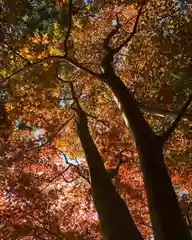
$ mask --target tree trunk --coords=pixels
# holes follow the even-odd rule
[[[126,122],[128,122],[136,143],[136,147],[140,158],[140,164],[143,175],[148,202],[154,234],[156,240],[168,240],[172,239],[177,240],[187,240],[191,239],[187,226],[182,216],[177,199],[176,195],[172,186],[171,181],[166,168],[163,157],[163,147],[158,136],[156,136],[144,118],[136,102],[127,88],[121,80],[115,73],[111,64],[109,63],[105,68],[105,82],[116,97],[118,101],[125,118]]]
[[[151,218],[154,235],[156,240],[166,240],[170,239],[181,240],[187,240],[191,239],[190,237],[189,230],[183,218],[177,199],[176,195],[174,190],[166,167],[164,162],[163,155],[163,150],[157,139],[157,140],[147,144],[145,150],[143,149],[139,153],[141,169],[143,173],[143,175],[148,202]]]
[[[79,119],[77,127],[78,127],[78,134],[80,138],[82,146],[84,150],[90,173],[93,200],[98,213],[102,232],[104,239],[109,240],[141,240],[143,239],[134,222],[125,203],[118,194],[116,190],[108,176],[102,159],[96,147],[92,138],[91,138],[87,123],[87,119],[82,109],[78,115]]]

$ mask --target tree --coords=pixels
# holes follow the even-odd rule
[[[137,104],[130,93],[115,72],[112,65],[114,54],[122,48],[129,41],[136,30],[137,24],[143,7],[141,7],[138,14],[132,34],[128,37],[124,43],[115,49],[109,48],[109,42],[116,32],[118,28],[110,33],[104,41],[104,48],[107,53],[102,62],[102,66],[105,72],[98,77],[104,80],[116,97],[119,103],[126,120],[130,127],[135,140],[138,153],[139,152],[141,169],[143,173],[145,187],[147,194],[152,224],[155,238],[158,239],[171,239],[169,238],[180,239],[185,238],[190,240],[190,235],[179,208],[176,196],[173,189],[163,158],[162,148],[165,142],[170,136],[177,125],[181,115],[191,102],[192,98],[192,94],[189,98],[181,112],[176,119],[171,127],[160,137],[155,135],[142,115]],[[100,157],[96,149],[93,149],[94,144],[90,139],[86,139],[85,135],[89,135],[89,133],[85,126],[87,126],[87,120],[80,111],[79,115],[79,134],[87,159],[89,166],[93,191],[101,187],[98,182],[97,188],[94,184],[95,174],[94,170],[101,169],[96,176],[101,175],[102,170],[98,161],[98,165],[94,166],[89,162],[94,160],[95,165]],[[120,226],[114,229],[114,224],[117,219],[124,219],[123,215],[120,217],[115,216],[109,218],[114,221],[109,227],[110,231],[108,232],[104,230],[104,225],[107,229],[105,221],[102,219],[105,215],[103,206],[103,211],[99,205],[99,196],[101,197],[100,202],[104,203],[103,198],[104,194],[97,194],[99,195],[93,196],[97,210],[100,216],[101,225],[103,228],[103,233],[106,239],[111,239],[113,235],[115,239],[127,238],[130,236],[136,239],[140,239],[140,236],[133,235],[135,230],[133,229],[129,229],[128,234],[124,233]],[[105,190],[110,187],[104,184],[106,176],[103,173],[103,183]],[[127,216],[126,222],[130,221],[130,216]],[[109,212],[113,210],[112,206]],[[173,223],[174,221],[174,227],[171,227]],[[113,199],[112,195],[109,199]],[[113,229],[113,233],[109,232]],[[131,223],[128,224],[131,228]]]
[[[71,154],[75,153],[76,157],[81,152],[80,145],[76,136],[76,119],[79,137],[86,156],[90,174],[93,200],[98,213],[103,234],[106,239],[125,239],[130,237],[134,239],[143,239],[135,225],[130,213],[125,204],[116,191],[104,166],[108,154],[104,154],[105,148],[98,142],[102,138],[105,144],[110,142],[117,143],[116,148],[123,148],[127,143],[120,138],[126,138],[127,127],[122,123],[120,114],[123,113],[125,122],[130,127],[136,146],[140,161],[140,165],[144,180],[153,230],[155,239],[190,239],[189,232],[180,210],[178,203],[163,157],[163,146],[175,129],[191,101],[190,88],[189,92],[189,98],[174,122],[163,135],[156,135],[145,119],[133,94],[127,87],[114,67],[118,57],[118,53],[128,45],[139,30],[140,19],[144,16],[144,11],[150,9],[149,5],[133,6],[132,20],[133,28],[128,37],[126,31],[119,44],[117,40],[117,34],[122,34],[121,21],[130,27],[123,18],[119,21],[119,13],[117,14],[115,27],[106,28],[109,21],[102,24],[92,21],[90,16],[84,31],[84,41],[79,33],[78,19],[72,18],[73,3],[69,0],[67,28],[64,34],[61,30],[62,24],[58,25],[59,19],[55,26],[54,37],[50,39],[44,33],[42,29],[35,31],[34,35],[28,37],[26,41],[18,41],[19,51],[10,51],[8,64],[11,68],[2,70],[4,88],[10,94],[6,105],[8,114],[13,126],[15,121],[21,120],[18,130],[11,133],[4,152],[5,159],[8,159],[7,154],[13,153],[16,149],[20,149],[21,159],[13,157],[12,161],[9,161],[8,168],[3,168],[4,172],[15,171],[12,167],[17,163],[20,167],[29,169],[32,163],[41,164],[45,167],[47,162],[54,161],[61,155],[62,150]],[[109,112],[110,122],[102,121],[98,116],[104,116],[98,112],[102,110],[103,96],[99,99],[100,93],[107,95],[109,100],[108,106],[114,105],[111,99],[111,91],[115,97],[120,107],[120,112],[114,106],[104,112]],[[95,60],[97,64],[90,69],[90,62],[85,64],[86,56],[86,36],[96,48],[88,53],[89,60]],[[37,125],[46,132],[40,140],[34,140],[34,136],[28,136]],[[102,38],[93,36],[89,32],[91,24],[102,29]],[[90,178],[86,176],[83,167],[73,166],[77,174],[84,177],[88,183]],[[104,9],[103,18],[113,20],[114,14],[111,10]],[[16,179],[20,198],[24,196],[22,184]],[[111,129],[106,140],[101,130],[99,135],[99,128]],[[62,35],[64,41],[58,50],[56,43]],[[60,108],[60,102],[64,100],[66,107]],[[94,50],[98,50],[99,54],[94,58]],[[17,66],[12,59],[20,59]],[[66,119],[68,119],[64,124],[56,125]],[[65,137],[70,133],[72,139]],[[143,64],[144,60],[139,59],[139,63]],[[92,77],[87,77],[84,72],[88,73]],[[118,132],[113,128],[109,125],[114,125]],[[18,65],[22,66],[14,72]],[[105,89],[106,84],[110,90]],[[132,146],[131,153],[135,151]],[[90,125],[88,129],[88,117]],[[45,180],[49,177],[45,174]],[[118,145],[119,140],[123,142]],[[117,70],[122,66],[118,65]],[[114,158],[111,152],[110,157]],[[8,161],[4,161],[6,166]],[[95,120],[97,125],[93,124]]]

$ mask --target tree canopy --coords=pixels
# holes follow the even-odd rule
[[[192,22],[191,7],[184,2],[171,0],[165,1],[100,1],[58,0],[54,1],[2,0],[0,8],[0,169],[0,235],[1,239],[101,239],[102,235],[106,239],[153,239],[159,240],[178,239],[191,239],[189,234],[192,229],[192,100],[192,40]]]

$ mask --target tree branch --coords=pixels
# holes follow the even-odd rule
[[[134,26],[132,31],[128,38],[118,47],[115,49],[114,48],[115,53],[119,52],[124,46],[128,44],[128,43],[132,38],[135,34],[137,30],[138,25],[140,17],[142,13],[143,7],[143,5],[141,5],[138,12]]]
[[[74,115],[73,115],[60,126],[51,137],[51,138],[46,141],[46,142],[41,144],[40,146],[36,146],[28,149],[26,149],[18,154],[29,152],[27,151],[31,151],[37,149],[41,149],[52,142],[53,140],[62,129],[74,118]]]
[[[63,57],[63,61],[65,61],[69,63],[71,65],[91,75],[101,80],[105,79],[104,78],[102,74],[96,73],[89,69],[85,67],[79,63],[77,61],[70,58],[66,56],[67,57]]]
[[[131,92],[125,85],[121,80],[119,76],[117,76],[114,69],[113,64],[114,55],[116,50],[112,49],[107,45],[109,45],[110,37],[114,36],[117,29],[111,31],[104,41],[103,46],[107,53],[102,61],[103,75],[103,80],[110,90],[114,93],[116,101],[123,113],[124,118],[127,125],[129,125],[134,137],[136,144],[139,149],[141,148],[146,149],[145,143],[146,144],[152,141],[157,137],[145,119],[136,101],[133,97]],[[135,32],[129,38],[129,41],[133,36]],[[147,137],[149,138],[144,141],[142,140]],[[137,26],[137,24],[134,25]],[[135,30],[136,32],[136,27]]]
[[[100,74],[96,73],[89,69],[83,66],[75,60],[72,59],[66,56],[49,56],[33,63],[27,64],[25,65],[21,68],[17,70],[8,76],[9,77],[2,78],[0,84],[1,84],[10,79],[16,75],[26,70],[44,63],[45,62],[53,60],[55,61],[66,62],[75,67],[87,73],[100,79],[104,79],[103,78],[102,74]]]
[[[118,16],[117,18],[117,25],[115,29],[111,29],[113,30],[107,35],[108,36],[104,39],[103,46],[106,52],[114,52],[115,50],[110,47],[109,44],[110,41],[113,37],[118,31],[121,26],[119,22]]]
[[[163,145],[166,141],[167,141],[174,131],[182,118],[185,112],[191,103],[192,101],[192,92],[189,97],[181,109],[180,112],[176,118],[173,123],[161,137]]]
[[[64,48],[66,56],[68,55],[68,41],[70,37],[72,25],[72,0],[67,0],[69,1],[68,6],[68,28],[64,42]]]
[[[138,103],[141,111],[147,113],[157,116],[161,117],[165,117],[166,116],[172,118],[176,118],[178,114],[178,112],[176,111],[171,111],[163,109],[157,106],[154,106],[146,105],[142,103]],[[182,115],[182,118],[183,120],[192,121],[192,113],[186,113]]]
[[[67,171],[69,170],[72,165],[68,165],[63,171],[59,173],[51,179],[49,181],[47,185],[45,186],[43,186],[45,187],[41,189],[38,193],[39,195],[41,193],[50,186],[50,184],[54,182],[55,180],[61,176],[63,177],[63,174]]]
[[[68,161],[66,154],[61,150],[55,147],[51,146],[51,149],[53,149],[63,155],[63,156],[65,160],[65,164],[70,165],[70,166],[75,168],[77,172],[77,173],[79,176],[80,177],[84,180],[90,185],[90,181],[89,178],[88,178],[81,172],[85,170],[82,169],[82,165],[79,164],[77,160],[76,159],[77,165],[72,163]],[[76,180],[75,178],[74,180]]]
[[[9,50],[10,48],[10,50],[13,54],[17,56],[29,64],[31,64],[31,62],[27,59],[25,58],[16,51],[14,49],[12,46],[8,46],[6,43],[5,45]]]
[[[114,49],[109,46],[109,43],[113,36],[117,33],[121,26],[117,17],[117,24],[116,28],[111,31],[107,36],[104,41],[103,46],[106,51],[106,52],[110,53],[109,52],[113,53],[113,55],[121,50],[132,38],[135,34],[137,30],[137,28],[141,14],[142,14],[143,6],[144,5],[141,5],[138,12],[133,29],[131,33],[125,41],[118,47]]]

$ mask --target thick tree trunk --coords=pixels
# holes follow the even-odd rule
[[[154,235],[156,240],[168,240],[172,239],[177,240],[191,240],[187,226],[182,216],[178,203],[177,198],[171,183],[163,157],[163,146],[159,139],[154,133],[144,118],[136,102],[127,88],[123,83],[120,78],[116,75],[112,66],[108,64],[105,69],[105,82],[116,97],[126,120],[129,124],[131,130],[136,143],[137,150],[140,158],[140,164],[143,175],[145,187],[147,195]]]
[[[87,119],[84,112],[80,111],[78,115],[79,119],[78,126],[78,134],[80,138],[86,157],[90,173],[93,199],[96,209],[98,213],[102,231],[104,239],[109,240],[141,240],[143,239],[140,233],[135,225],[127,207],[125,203],[118,194],[116,190],[108,176],[102,159],[90,135],[87,123]]]
[[[143,173],[143,175],[148,202],[151,218],[154,235],[156,240],[164,240],[173,239],[177,240],[186,239],[191,239],[190,236],[189,231],[181,213],[181,212],[169,175],[163,159],[163,152],[162,148],[159,143],[155,141],[147,144],[146,148],[139,152],[141,169]]]

